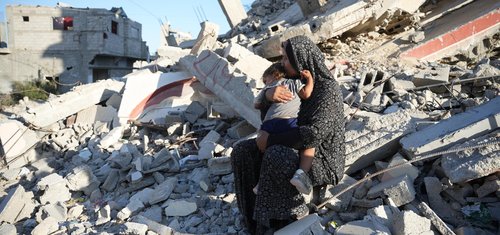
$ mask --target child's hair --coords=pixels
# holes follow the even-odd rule
[[[278,80],[284,77],[285,77],[285,73],[284,68],[281,64],[282,63],[274,63],[265,70],[262,76],[263,81],[266,76],[271,76],[275,79]]]

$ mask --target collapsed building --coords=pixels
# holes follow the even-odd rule
[[[253,138],[260,125],[260,114],[252,107],[253,98],[263,86],[260,78],[263,72],[280,55],[275,43],[295,35],[307,35],[317,42],[327,58],[326,62],[342,89],[346,124],[346,170],[342,181],[336,186],[327,186],[320,196],[317,211],[275,232],[284,234],[498,234],[500,225],[500,151],[499,131],[500,115],[499,80],[500,72],[498,30],[500,26],[500,5],[493,1],[355,1],[289,1],[257,0],[245,17],[225,13],[233,29],[219,37],[218,25],[205,21],[196,40],[188,46],[165,44],[158,59],[140,69],[119,78],[109,79],[77,87],[64,95],[56,96],[41,104],[27,100],[5,110],[11,115],[0,122],[0,139],[3,145],[0,217],[2,233],[63,234],[99,233],[150,234],[247,234],[237,207],[230,157],[234,144],[243,139]],[[234,4],[238,1],[218,1],[222,4]]]
[[[6,9],[7,24],[5,30],[8,37],[2,38],[2,49],[0,53],[0,62],[3,68],[0,72],[0,80],[5,81],[23,81],[37,79],[43,80],[47,79],[56,81],[62,84],[85,84],[112,77],[121,77],[133,71],[133,63],[137,60],[146,60],[149,52],[146,44],[142,40],[142,29],[141,24],[129,19],[123,9],[115,8],[110,10],[102,9],[82,9],[65,6],[52,7],[32,6],[18,6],[8,5]],[[10,82],[3,82],[4,90],[9,90]],[[67,91],[72,86],[61,86],[61,92]]]

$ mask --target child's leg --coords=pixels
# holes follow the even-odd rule
[[[295,173],[290,182],[292,184],[296,187],[298,191],[305,194],[309,194],[311,192],[312,188],[312,183],[308,176],[306,172],[307,172],[311,169],[312,165],[313,158],[315,153],[315,149],[314,148],[310,148],[308,149],[301,150],[299,151],[300,159],[300,163],[299,168]]]

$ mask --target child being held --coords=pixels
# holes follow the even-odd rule
[[[313,78],[309,70],[303,70],[300,75],[305,81],[304,85],[300,79],[291,79],[285,78],[285,74],[283,66],[279,63],[275,63],[265,70],[262,77],[266,86],[259,92],[254,101],[254,105],[256,109],[264,110],[268,108],[259,131],[259,137],[263,131],[271,134],[275,134],[289,131],[294,128],[298,128],[297,119],[301,99],[305,100],[309,98],[313,89]],[[314,148],[310,149],[300,150],[300,168],[295,172],[294,176],[290,181],[298,190],[299,192],[308,194],[312,188],[311,182],[307,175],[302,167],[309,169],[312,164],[312,159],[314,156]],[[265,91],[270,88],[281,85],[285,85],[293,95],[293,99],[285,103],[273,103],[267,108],[265,104]],[[258,183],[253,190],[257,195],[258,187]],[[304,156],[304,150],[307,153]]]

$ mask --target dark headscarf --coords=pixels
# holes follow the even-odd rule
[[[325,59],[322,53],[315,43],[311,41],[308,37],[304,36],[296,36],[287,40],[287,43],[285,47],[285,51],[288,57],[291,64],[299,73],[303,70],[309,70],[313,76],[315,81],[320,81],[324,79],[333,79],[332,75],[326,66],[324,62]]]

